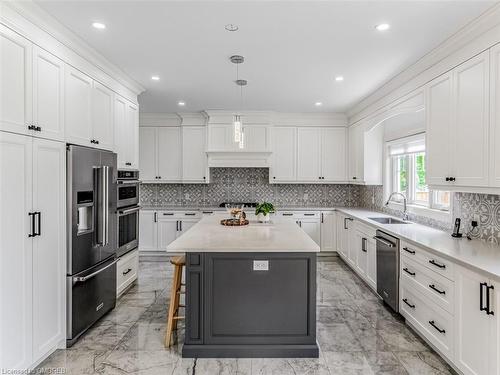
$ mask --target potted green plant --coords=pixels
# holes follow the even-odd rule
[[[270,213],[274,213],[275,209],[272,203],[267,202],[263,202],[256,205],[255,213],[259,222],[268,222],[270,219]]]

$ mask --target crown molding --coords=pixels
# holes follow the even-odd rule
[[[438,46],[409,67],[396,75],[363,99],[347,111],[350,125],[359,121],[401,97],[410,93],[436,77],[452,69],[456,66],[500,42],[500,5],[498,2],[477,18],[462,28]]]
[[[110,86],[109,79],[110,78],[134,93],[135,97],[145,90],[143,86],[133,79],[89,45],[85,41],[72,31],[63,25],[53,17],[32,1],[9,1],[0,3],[0,9],[1,21],[18,33],[43,48],[52,53],[53,46],[64,55],[69,55],[74,54],[97,68],[96,71],[90,72],[90,74],[97,75],[96,79],[101,80],[103,84]],[[72,60],[66,62],[72,65],[79,62]],[[103,73],[108,76],[103,78]],[[75,68],[81,69],[80,65]],[[59,58],[59,53],[55,53]],[[72,52],[68,53],[67,50]]]

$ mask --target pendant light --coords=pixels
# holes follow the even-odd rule
[[[234,140],[238,145],[239,148],[242,149],[245,147],[244,138],[244,131],[241,116],[239,113],[233,114],[233,130]],[[234,64],[236,64],[236,78],[235,82],[238,87],[239,85],[240,91],[240,108],[242,108],[243,98],[243,86],[248,85],[246,80],[239,79],[239,64],[244,63],[244,57],[239,55],[234,55],[230,57],[230,61]]]

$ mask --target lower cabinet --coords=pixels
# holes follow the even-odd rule
[[[353,221],[353,219],[343,213],[337,212],[336,215],[336,226],[337,230],[336,232],[337,240],[336,238],[337,246],[337,252],[347,263],[348,259],[351,227],[350,226]]]
[[[373,238],[375,235],[375,229],[366,226],[356,222],[356,228],[353,232],[354,237],[354,241],[351,245],[351,251],[356,260],[355,261],[356,268],[359,274],[372,288],[376,290],[377,277],[376,274],[376,243]]]
[[[64,143],[34,138],[0,131],[0,245],[0,369],[23,370],[32,368],[56,349],[65,346],[66,246],[66,151]]]
[[[468,375],[499,374],[500,370],[499,361],[500,357],[499,353],[500,347],[499,342],[500,338],[499,311],[500,284],[479,273],[470,270],[464,267],[456,266],[456,320],[455,325],[457,334],[456,347],[456,356],[455,361],[456,365],[463,373]]]
[[[320,213],[316,211],[283,211],[276,213],[280,219],[286,219],[295,221],[297,225],[303,229],[320,247],[321,245],[321,224]]]
[[[153,255],[160,252],[165,252],[168,245],[188,230],[201,219],[202,213],[197,211],[165,211],[141,210],[139,223],[139,252],[145,255],[149,253]]]
[[[124,255],[118,260],[117,267],[117,283],[116,281],[117,289],[117,296],[119,296],[125,292],[138,278],[139,258],[138,250],[136,249]]]
[[[320,213],[321,217],[320,235],[321,239],[321,252],[331,252],[336,251],[337,247],[336,246],[336,215],[335,211],[325,211]]]

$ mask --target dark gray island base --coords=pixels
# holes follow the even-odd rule
[[[319,357],[319,351],[316,340],[316,253],[288,252],[265,253],[261,252],[223,252],[186,253],[186,314],[185,341],[182,352],[183,357],[219,358],[226,357],[235,358],[264,357]],[[254,263],[254,261],[268,261],[266,271],[266,263]]]

